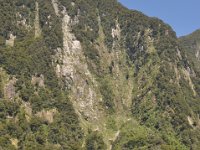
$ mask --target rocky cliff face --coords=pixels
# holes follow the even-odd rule
[[[179,42],[171,28],[158,19],[148,17],[136,11],[130,11],[114,0],[105,1],[87,0],[83,1],[79,0],[26,1],[16,0],[12,1],[9,0],[2,2],[2,10],[10,16],[2,18],[6,21],[0,24],[0,68],[0,108],[1,116],[0,131],[2,135],[0,142],[0,147],[4,149],[89,149],[168,149],[177,150],[189,149],[198,150],[199,144],[199,130],[200,92],[198,67],[193,65],[191,57],[187,57],[186,48]],[[198,59],[199,52],[197,47],[194,56]],[[12,18],[11,23],[8,17]]]
[[[56,73],[60,79],[64,77],[65,86],[67,86],[65,88],[70,90],[71,91],[70,98],[71,96],[71,100],[74,104],[74,107],[78,107],[76,111],[91,120],[93,120],[97,119],[98,110],[95,106],[99,103],[100,97],[98,99],[97,94],[95,89],[97,85],[96,86],[95,80],[88,69],[85,56],[84,56],[82,47],[80,41],[77,40],[75,36],[72,32],[71,26],[73,21],[66,11],[66,8],[64,8],[63,12],[61,12],[63,16],[62,21],[63,43],[63,47],[61,48],[57,48],[56,59],[55,57],[55,62],[59,62],[56,66]],[[59,8],[55,8],[58,6],[54,6],[56,12],[59,14]]]

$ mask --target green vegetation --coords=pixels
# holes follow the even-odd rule
[[[44,35],[38,39],[34,39],[33,31],[31,31],[22,37],[19,35],[21,31],[9,25],[11,31],[17,35],[17,39],[14,47],[6,47],[4,46],[0,48],[0,65],[10,76],[14,76],[18,79],[15,85],[16,91],[19,95],[19,99],[8,100],[3,98],[3,83],[2,85],[3,76],[0,76],[0,114],[1,118],[0,125],[0,149],[16,149],[16,145],[13,144],[11,139],[16,139],[18,148],[30,150],[39,149],[61,149],[80,149],[83,135],[82,130],[79,125],[78,117],[75,113],[71,103],[67,97],[67,91],[62,90],[52,64],[52,57],[54,53],[54,49],[61,46],[62,41],[61,38],[62,36],[60,27],[61,23],[55,16],[53,8],[51,7],[47,9],[49,3],[46,1],[41,3],[41,7],[47,8],[41,11],[41,17],[47,17],[44,15],[50,13],[53,21],[51,31],[47,30],[46,26],[42,27]],[[15,8],[21,8],[24,3],[24,10],[26,9],[34,13],[34,1],[25,3],[18,1],[6,1],[1,3],[1,11],[3,11],[12,17],[16,15],[7,13],[8,12],[15,13]],[[59,112],[54,119],[53,123],[50,123],[41,118],[38,118],[35,114],[45,109],[46,110],[55,109]],[[34,86],[31,82],[33,76],[39,76],[44,75],[44,81],[45,87]],[[11,21],[13,25],[15,23],[15,19],[6,17],[3,25],[0,25],[0,29],[4,29],[0,32],[6,33],[5,29],[7,29],[5,26],[6,21]],[[30,108],[26,108],[22,107],[26,103],[31,103]],[[47,18],[41,18],[41,23]],[[28,114],[27,109],[29,109],[32,114]],[[12,8],[10,9],[3,5],[7,5]],[[47,11],[51,9],[51,12]]]
[[[159,19],[146,17],[141,12],[127,10],[115,0],[59,0],[59,9],[63,10],[63,5],[72,19],[78,16],[78,23],[72,24],[71,29],[81,43],[92,77],[96,78],[97,85],[96,89],[103,100],[97,106],[101,113],[98,117],[102,117],[101,127],[95,130],[89,127],[95,124],[95,120],[90,124],[87,119],[82,122],[69,99],[70,90],[66,90],[62,77],[58,78],[55,71],[55,65],[53,60],[57,48],[62,48],[63,39],[62,26],[62,14],[57,17],[50,0],[39,1],[39,16],[42,33],[38,39],[34,37],[35,0],[0,0],[0,15],[1,19],[0,26],[0,149],[9,149],[45,150],[56,149],[77,150],[81,149],[94,150],[103,150],[111,146],[113,150],[152,150],[156,149],[167,150],[198,150],[200,143],[199,119],[200,111],[200,81],[199,62],[195,57],[195,51],[199,45],[197,32],[188,37],[177,39],[173,30]],[[4,95],[6,82],[14,77],[17,79],[15,85],[15,96],[8,100]],[[119,40],[112,37],[112,29],[116,29],[116,22],[118,22],[121,31]],[[10,47],[5,44],[11,33],[16,36],[14,47]],[[127,106],[125,96],[132,100],[131,106]],[[30,28],[18,23],[26,18],[26,25],[32,27]],[[125,91],[132,86],[124,84],[133,84],[132,92]],[[41,86],[34,78],[42,80]],[[119,58],[115,58],[117,52],[121,52]],[[88,124],[88,129],[82,129]]]
[[[197,83],[195,87],[196,87],[196,91],[200,94],[200,88],[199,84],[200,82],[199,78],[200,74],[200,52],[200,31],[198,30],[187,36],[181,37],[179,39],[180,44],[181,44],[185,54],[186,54],[191,65],[194,69],[195,70],[191,70],[192,77],[195,82]]]
[[[102,138],[102,135],[100,134],[96,131],[89,133],[88,137],[86,139],[86,149],[89,150],[102,150],[106,149],[106,146]]]
[[[150,150],[159,149],[159,148],[163,150],[171,149],[172,150],[186,150],[186,147],[180,145],[180,143],[178,143],[177,144],[176,139],[171,139],[174,137],[165,137],[159,136],[159,134],[151,130],[150,130],[144,126],[141,126],[136,123],[136,122],[130,121],[132,122],[129,122],[125,125],[122,128],[118,138],[117,139],[114,143],[113,145],[113,149],[118,150],[123,149],[128,150],[132,149],[137,150]],[[169,143],[167,143],[164,141],[165,140]],[[169,141],[166,140],[168,139]]]

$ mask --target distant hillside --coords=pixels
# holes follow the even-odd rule
[[[184,46],[184,47],[186,51],[185,51],[189,58],[192,62],[193,64],[194,62],[195,69],[196,67],[199,73],[200,71],[200,30],[198,30],[189,35],[185,36],[179,38],[179,40],[182,46]]]

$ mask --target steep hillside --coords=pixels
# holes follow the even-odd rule
[[[200,30],[197,30],[189,35],[185,36],[179,38],[179,42],[182,47],[183,52],[184,52],[186,57],[190,64],[193,68],[195,70],[190,70],[190,72],[194,81],[197,84],[195,85],[198,92],[200,91],[200,78],[199,80],[200,74]]]
[[[200,91],[199,82],[200,78],[199,71],[190,58],[186,56],[186,48],[180,44],[173,30],[159,19],[148,17],[139,12],[129,10],[114,0],[0,0],[0,55],[0,149],[47,150],[55,149],[77,150],[81,149],[94,150],[110,149],[115,150],[127,149],[168,150],[197,150],[200,146]]]
[[[185,51],[188,57],[192,62],[193,64],[194,62],[194,66],[199,72],[200,70],[200,64],[199,66],[200,62],[200,30],[198,30],[189,35],[182,37],[180,37],[179,42],[180,40],[180,44],[187,50]]]

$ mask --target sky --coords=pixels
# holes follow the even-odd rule
[[[122,4],[130,9],[137,10],[138,10],[149,16],[154,17],[156,17],[162,19],[163,21],[171,26],[177,34],[177,36],[183,36],[189,34],[198,29],[200,29],[200,0],[119,0]]]

